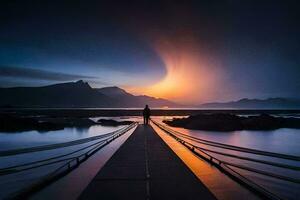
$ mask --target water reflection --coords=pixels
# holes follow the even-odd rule
[[[227,176],[214,167],[212,165],[201,159],[195,155],[185,147],[179,143],[171,137],[170,137],[163,131],[154,125],[153,127],[158,134],[183,161],[193,172],[208,188],[218,199],[222,200],[235,199],[239,200],[240,199],[246,199],[250,200],[259,199],[252,193],[249,190],[242,187],[236,182],[232,180]]]
[[[125,126],[110,127],[108,126],[95,125],[87,128],[66,128],[62,130],[50,131],[45,132],[41,133],[37,131],[29,131],[13,133],[0,132],[0,150],[4,150],[36,146],[55,143],[65,142],[84,138],[103,134],[108,133],[121,128]]]
[[[288,129],[284,128],[270,131],[245,131],[221,132],[207,131],[191,130],[180,128],[171,128],[183,133],[204,139],[227,144],[279,153],[300,156],[300,129]],[[103,134],[122,128],[122,126],[114,127],[95,125],[88,128],[66,128],[62,130],[44,132],[32,131],[13,133],[8,133],[0,132],[0,150],[4,150],[36,146],[47,144],[57,143],[70,141]],[[296,199],[300,194],[300,188],[299,184],[292,184],[265,177],[252,173],[242,171],[243,174],[258,182],[273,191],[288,199]],[[13,159],[9,158],[1,158],[0,166],[2,167],[24,162],[37,160],[45,157],[57,155],[74,150],[74,146],[61,150],[56,150],[21,156],[15,156]],[[25,174],[16,174],[7,179],[1,179],[1,187],[5,187],[9,189],[15,189],[12,187],[10,188],[9,184],[18,180],[26,185],[29,181],[49,171],[44,169],[33,173],[29,172]],[[265,166],[231,158],[225,158],[219,155],[214,156],[229,161],[238,162],[247,166],[256,167],[260,168],[264,170],[279,173],[296,178],[300,178],[300,171],[283,171],[277,168]],[[102,117],[101,118],[121,120],[130,120],[139,121],[142,119],[138,116],[132,117],[128,117]],[[177,116],[164,116],[160,117],[151,117],[159,121],[172,118]],[[231,151],[230,154],[243,155],[243,153],[235,152]],[[261,156],[252,156],[253,158],[268,159]],[[293,161],[286,161],[284,163],[296,165]],[[100,117],[91,119],[97,121]],[[272,159],[272,161],[283,161],[276,159]],[[216,180],[209,181],[220,181],[218,177]],[[213,176],[206,176],[208,178]],[[213,147],[208,148],[215,149]]]
[[[71,141],[104,134],[123,128],[124,126],[109,127],[108,126],[95,125],[87,128],[66,128],[62,130],[50,131],[41,133],[37,131],[30,131],[14,133],[10,133],[0,132],[0,151],[6,150],[30,147]],[[56,163],[49,165],[30,170],[27,170],[16,173],[4,175],[0,176],[0,189],[1,187],[0,199],[1,199],[14,192],[37,181],[42,177],[52,172],[59,167],[63,165],[66,161],[60,163]],[[82,144],[44,151],[15,155],[16,156],[0,157],[0,168],[3,168],[41,160],[68,154],[72,152],[76,152],[66,156],[63,158],[69,158],[80,155],[84,152],[80,151],[76,151],[82,148],[88,148],[83,151],[87,151],[95,146],[89,147],[89,146],[98,142],[99,141],[90,141]]]
[[[185,134],[199,138],[212,141],[217,142],[254,149],[298,156],[300,156],[300,129],[292,129],[284,128],[268,131],[249,131],[245,130],[241,131],[223,132],[212,131],[190,130],[182,128],[169,127],[171,128]],[[250,179],[260,184],[277,195],[287,199],[297,199],[300,194],[300,185],[298,184],[267,177],[243,170],[235,168],[239,172]],[[284,169],[237,159],[224,156],[213,153],[209,153],[213,156],[221,160],[235,163],[269,172],[275,173],[294,178],[300,179],[300,175],[299,171]],[[268,157],[257,155],[253,155],[235,151],[222,149],[205,145],[197,144],[199,146],[212,150],[228,153],[235,155],[276,162],[297,166],[299,167],[300,163],[296,161],[285,160],[277,158]],[[156,120],[160,122],[165,118],[157,116]]]

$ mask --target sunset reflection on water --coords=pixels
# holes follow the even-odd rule
[[[199,179],[218,199],[235,199],[239,198],[244,197],[248,199],[259,199],[249,191],[245,189],[228,177],[222,173],[217,169],[205,161],[199,158],[192,153],[185,147],[169,136],[164,132],[152,123],[152,126],[158,134],[167,144],[180,158]]]
[[[192,130],[174,127],[168,127],[170,128],[184,134],[207,140],[221,143],[266,151],[299,156],[300,154],[299,149],[300,134],[300,129],[280,129],[269,131],[247,131],[249,130],[226,132]],[[289,199],[298,199],[295,197],[299,196],[300,186],[297,184],[268,177],[244,170],[232,167],[237,171],[251,180],[259,184],[268,190],[282,197]],[[212,187],[212,191],[217,186],[221,189],[230,190],[232,189],[230,185],[226,184],[223,178],[218,176],[217,173],[206,161],[203,163],[199,163],[199,158],[195,157],[192,153],[188,152],[180,157],[203,182]],[[285,169],[238,159],[216,154],[209,152],[209,154],[221,160],[269,172],[299,179],[300,175],[297,171]],[[230,154],[281,163],[300,167],[299,166],[299,162],[295,161],[250,154],[209,146],[201,144],[197,144],[192,141],[184,139],[198,146],[212,150]],[[178,145],[183,147],[183,145],[171,138],[171,142],[170,147]],[[160,123],[164,119],[169,119],[164,117],[157,117],[154,119]],[[164,137],[168,136],[159,129],[158,132]],[[207,176],[203,175],[204,170]],[[197,169],[192,169],[194,165]],[[177,155],[177,149],[175,148],[175,151]],[[236,193],[231,192],[231,195]],[[212,171],[211,175],[208,174]],[[227,185],[224,187],[221,185]]]

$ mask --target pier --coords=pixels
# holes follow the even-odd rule
[[[45,169],[44,176],[31,181],[20,189],[16,188],[14,192],[3,194],[10,199],[58,199],[62,198],[67,199],[169,199],[218,199],[222,200],[233,199],[282,199],[277,193],[253,181],[246,173],[242,175],[241,170],[271,179],[284,182],[295,188],[300,184],[299,178],[277,173],[273,171],[267,171],[262,168],[256,168],[252,163],[257,163],[268,167],[279,168],[288,172],[300,170],[298,164],[300,157],[293,155],[282,154],[220,143],[180,132],[154,120],[151,120],[151,125],[143,125],[136,122],[108,133],[65,142],[38,146],[0,151],[0,156],[4,159],[8,157],[23,156],[60,150],[60,153],[37,160],[1,168],[0,174],[3,178],[20,174],[32,173],[36,171],[41,173],[41,169]],[[281,160],[286,160],[296,164],[286,164]],[[271,161],[274,158],[282,162]],[[261,159],[262,155],[269,160]],[[248,155],[261,156],[257,158]]]
[[[98,173],[81,195],[79,199],[167,199],[193,199],[196,197],[203,199],[215,199],[214,195],[208,190],[205,186],[188,168],[166,144],[162,140],[155,132],[151,126],[138,125],[134,132]]]

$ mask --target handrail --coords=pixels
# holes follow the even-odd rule
[[[192,153],[209,162],[215,166],[223,172],[228,175],[235,180],[244,185],[245,185],[252,190],[269,199],[281,199],[280,197],[274,194],[263,187],[254,182],[242,175],[231,167],[234,167],[259,174],[274,178],[299,184],[300,180],[293,178],[280,175],[249,167],[228,162],[217,158],[213,156],[206,152],[208,149],[197,146],[181,138],[174,132],[178,132],[168,128],[153,120],[151,120],[154,124],[189,149]],[[228,154],[211,150],[207,151],[209,152],[223,154],[223,155],[233,157],[240,159],[242,158],[250,161],[259,162],[265,164],[273,164],[273,162],[266,161],[249,158]],[[285,168],[285,164],[277,163],[277,167],[281,167]],[[292,168],[296,167],[294,170],[299,170],[297,166],[288,166]],[[180,135],[185,135],[184,133]],[[221,146],[218,148],[222,148]]]
[[[298,156],[284,154],[271,152],[258,150],[249,148],[242,147],[226,144],[221,143],[203,139],[187,135],[171,129],[159,123],[152,120],[152,122],[156,124],[156,125],[173,133],[176,134],[182,135],[182,136],[190,139],[191,140],[205,145],[217,147],[231,150],[236,151],[243,152],[247,153],[260,155],[274,157],[289,160],[300,161],[300,157]]]
[[[46,175],[37,182],[33,184],[28,187],[21,190],[13,194],[8,198],[13,199],[26,199],[33,193],[48,185],[50,183],[54,181],[67,174],[77,167],[95,153],[99,150],[101,149],[117,138],[126,133],[133,128],[137,126],[138,122],[134,122],[122,130],[122,132],[119,132],[114,135],[112,135],[104,140],[105,142],[100,144],[84,153],[78,156],[73,157],[73,159],[54,170],[53,172]]]
[[[226,161],[220,159],[210,155],[210,154],[206,153],[208,152],[206,151],[211,152],[225,155],[225,153],[217,152],[212,150],[208,150],[204,148],[202,148],[191,143],[180,139],[179,141],[185,144],[187,144],[194,148],[198,149],[199,150],[207,155],[211,158],[217,160],[220,165],[223,164],[231,165],[232,166],[243,169],[248,171],[255,172],[256,169],[251,168],[243,166],[244,165],[236,165]],[[300,183],[300,180],[284,176],[279,175],[272,173],[267,172],[259,170],[257,170],[257,174],[258,172],[261,174],[266,176],[270,176],[270,177],[288,181],[296,183]],[[246,157],[241,157],[230,154],[227,154],[231,157],[233,157],[245,160],[251,161],[251,159]],[[253,159],[252,161],[270,165],[271,164],[267,162],[269,161],[265,161]],[[273,165],[273,166],[285,168],[284,166],[280,166],[282,164],[274,163],[277,165]],[[287,169],[290,169],[295,167],[297,166],[288,166],[289,168]]]
[[[299,171],[300,169],[300,167],[296,166],[287,165],[285,164],[268,161],[257,159],[240,156],[228,153],[226,153],[209,149],[202,147],[196,145],[192,143],[185,140],[181,139],[183,142],[193,147],[206,152],[209,152],[225,156],[236,158],[238,159],[250,161],[268,165],[284,168]],[[165,128],[164,125],[159,124],[159,123],[152,120],[155,124],[163,129]],[[180,132],[175,131],[174,132],[170,132],[171,133],[176,135]],[[179,137],[186,138],[185,135],[186,134],[181,134]],[[167,128],[169,130],[164,130],[169,132],[172,129]],[[221,161],[219,158],[218,161]],[[190,140],[189,137],[188,139]],[[218,147],[221,148],[223,147]],[[175,136],[177,137],[179,136]]]
[[[30,167],[21,169],[17,169],[15,168],[20,168],[37,164],[42,163],[49,162],[45,164],[38,165],[38,167],[45,165],[53,164],[57,162],[65,161],[73,158],[75,157],[66,158],[59,161],[48,162],[53,160],[54,160],[71,155],[77,153],[81,151],[89,148],[93,146],[97,145],[101,143],[104,143],[105,139],[103,140],[102,140],[87,146],[71,152],[66,154],[61,155],[52,157],[49,158],[36,161],[13,166],[2,168],[0,170],[0,176],[23,171],[35,168],[37,168],[37,166]]]
[[[300,169],[300,167],[296,166],[287,165],[285,164],[279,163],[268,161],[256,159],[252,158],[244,157],[232,154],[220,152],[197,146],[194,146],[195,148],[203,150],[209,152],[221,155],[226,156],[243,160],[251,161],[263,164],[274,166],[287,169],[299,171]]]
[[[68,160],[70,160],[70,158],[62,159],[60,161],[52,161],[52,160],[53,160],[68,156],[84,150],[99,144],[104,142],[107,138],[106,136],[104,139],[102,138],[100,138],[101,140],[89,145],[76,150],[62,155],[56,156],[49,158],[36,161],[22,164],[18,165],[10,166],[11,167],[0,168],[0,176],[18,172],[27,170],[39,167],[46,165],[49,165],[49,162],[50,161],[51,161],[50,164],[54,164],[54,163],[63,161]],[[122,130],[123,132],[125,131],[133,125],[130,125],[124,129],[119,129]],[[19,168],[25,167],[30,165],[32,167],[29,167],[21,169],[16,169]],[[115,137],[113,136],[117,133],[119,132],[114,133],[114,134],[110,135],[110,137]],[[40,163],[44,163],[36,166],[32,166],[33,165],[38,164]],[[48,163],[46,163],[44,162],[48,162]],[[97,140],[99,140],[98,138]]]
[[[285,164],[279,163],[263,160],[251,158],[235,155],[234,154],[224,153],[222,152],[209,149],[195,145],[186,141],[184,141],[195,148],[203,150],[209,152],[221,155],[235,158],[243,160],[251,161],[263,164],[274,166],[282,168],[284,168],[292,170],[300,171],[300,167],[291,165],[287,165]],[[183,136],[178,136],[184,138],[186,138]],[[189,137],[188,139],[190,140]],[[218,147],[221,148],[223,147]]]
[[[257,173],[262,175],[267,176],[278,179],[286,181],[295,183],[300,184],[300,179],[291,178],[291,177],[284,176],[269,172],[245,166],[231,163],[230,162],[222,161],[221,160],[221,164],[223,164],[231,166],[248,171]]]
[[[31,153],[35,152],[40,151],[50,150],[60,148],[77,145],[89,142],[103,138],[122,131],[127,128],[125,127],[115,131],[101,135],[85,138],[67,142],[51,144],[39,146],[32,147],[26,148],[22,148],[10,150],[0,151],[0,157],[17,155],[20,154]]]

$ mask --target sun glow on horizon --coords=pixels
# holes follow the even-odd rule
[[[208,62],[204,55],[202,55],[200,50],[196,48],[190,43],[181,43],[174,45],[175,44],[160,40],[155,46],[156,51],[163,61],[167,72],[165,77],[160,81],[148,87],[136,87],[128,89],[132,92],[156,97],[169,99],[177,102],[192,103],[196,103],[208,100],[214,97],[215,93],[214,92],[218,84],[220,71],[216,70],[214,61]]]

